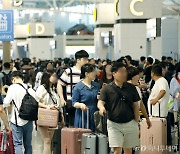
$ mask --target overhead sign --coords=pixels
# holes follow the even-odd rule
[[[0,41],[10,41],[14,40],[14,15],[13,10],[0,10]]]
[[[135,10],[135,4],[138,2],[144,2],[144,0],[132,0],[130,4],[130,10],[133,15],[138,16],[143,16],[144,14],[144,12],[139,12]]]

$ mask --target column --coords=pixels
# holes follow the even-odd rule
[[[116,23],[114,27],[114,35],[115,33],[114,40],[115,38],[114,45],[115,55],[116,59],[120,58],[121,56],[130,55],[135,59],[138,60],[140,56],[147,56],[148,52],[147,51],[147,35],[146,37],[147,32],[146,21],[151,18],[161,18],[162,7],[161,4],[161,0],[116,0],[115,5],[116,19]]]
[[[10,62],[11,58],[10,57],[11,43],[9,42],[3,42],[3,63],[8,62]],[[6,10],[11,9],[11,0],[2,0],[3,8],[4,9],[8,9]]]
[[[106,59],[107,58],[113,60],[114,60],[114,49],[112,42],[114,26],[115,17],[114,12],[114,4],[112,3],[102,3],[97,5],[96,4],[96,8],[94,12],[94,16],[96,28],[94,30],[94,36],[95,54],[96,58]]]

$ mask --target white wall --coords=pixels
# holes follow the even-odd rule
[[[101,3],[96,6],[97,12],[97,21],[95,22],[96,26],[98,24],[114,24],[115,20],[115,14],[114,7],[114,3]]]
[[[35,57],[39,58],[43,60],[50,59],[52,59],[52,54],[50,50],[50,41],[54,39],[50,38],[30,38],[28,39],[27,39],[29,50],[29,58],[31,58]]]
[[[158,59],[161,59],[162,55],[162,38],[161,37],[157,37],[156,39],[150,41],[151,47],[151,51],[150,56],[151,54],[154,58]]]
[[[174,55],[178,53],[178,22],[177,18],[173,18],[169,19],[166,19],[162,20],[162,49],[163,53],[161,53],[165,56],[172,56],[170,57],[174,58]]]
[[[121,56],[130,55],[135,59],[139,59],[140,56],[145,56],[147,55],[146,50],[146,24],[144,23],[142,24],[116,24],[114,27],[114,38],[115,42],[114,46],[115,54],[116,59],[120,58]]]
[[[56,45],[56,49],[55,49],[53,57],[56,58],[65,58],[65,52],[66,40],[66,36],[64,35],[59,35],[55,36]]]

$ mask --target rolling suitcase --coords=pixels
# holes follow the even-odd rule
[[[160,103],[159,106],[159,117],[152,117],[150,118],[152,125],[153,126],[149,129],[147,129],[147,126],[146,121],[144,118],[140,124],[140,128],[141,136],[140,141],[141,145],[140,150],[141,150],[141,154],[167,154],[168,147],[167,146],[167,122],[166,118],[160,118]],[[151,106],[151,115],[152,113],[152,104]]]
[[[107,136],[103,134],[89,133],[84,133],[82,137],[82,141],[81,154],[108,154],[108,143]]]
[[[90,133],[91,131],[90,129],[76,128],[63,128],[61,131],[61,154],[81,154],[81,146],[82,134],[85,133]],[[82,111],[82,125],[85,126],[83,125],[84,121],[84,111]],[[87,111],[87,123],[90,123],[89,122],[89,111]],[[88,126],[86,127],[90,128]],[[88,125],[90,124],[88,124],[86,124]]]

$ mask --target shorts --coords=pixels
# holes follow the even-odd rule
[[[113,147],[130,148],[136,147],[140,145],[139,133],[139,129],[138,124],[135,120],[133,120],[127,123],[116,123],[109,120],[107,122],[107,127],[108,131],[109,141],[110,147]]]

